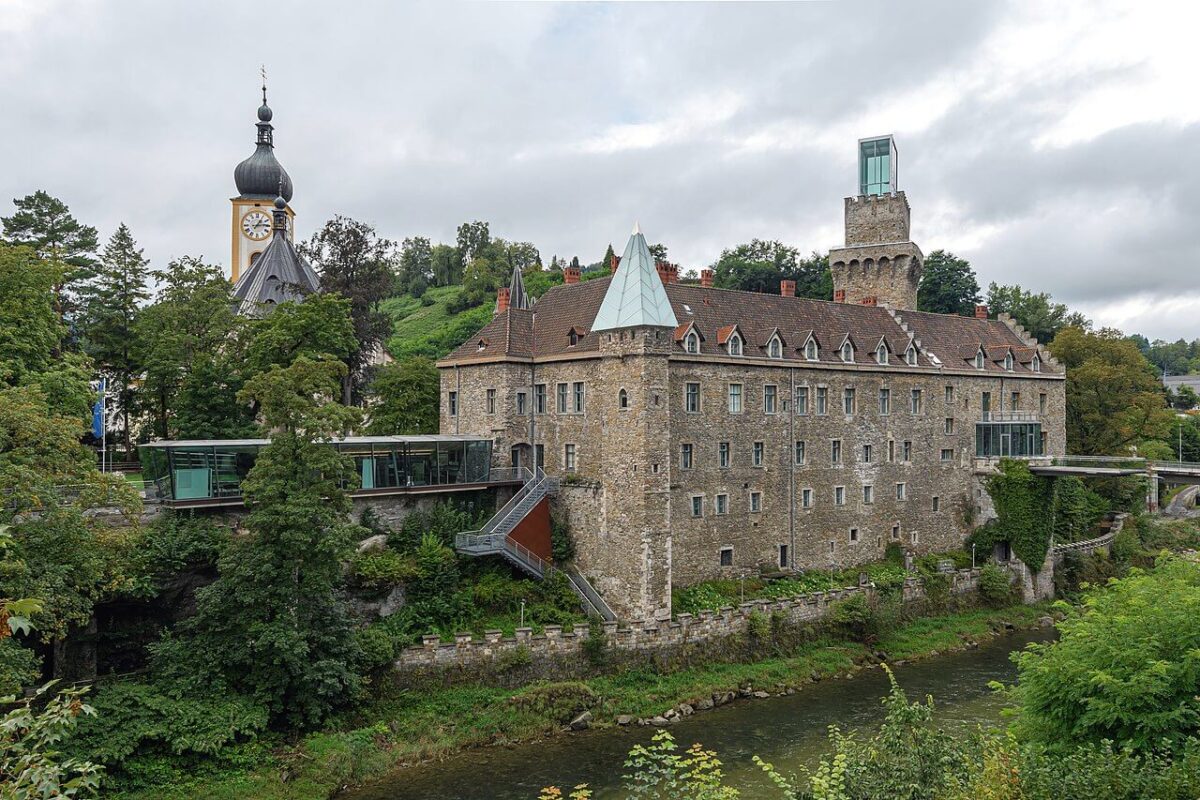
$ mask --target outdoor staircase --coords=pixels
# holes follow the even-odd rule
[[[532,472],[525,468],[518,468],[524,483],[509,501],[480,530],[457,533],[454,546],[460,554],[471,556],[499,555],[521,570],[538,579],[544,579],[557,570],[554,566],[512,538],[511,534],[522,520],[545,498],[556,493],[559,485],[558,477],[547,476],[539,466]],[[600,596],[581,574],[572,569],[564,572],[586,611],[608,621],[616,621],[616,616]]]

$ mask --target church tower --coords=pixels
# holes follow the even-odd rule
[[[258,111],[256,151],[238,165],[233,173],[238,196],[232,198],[232,228],[231,279],[235,284],[272,241],[274,202],[278,195],[285,201],[286,235],[290,241],[294,241],[294,212],[289,204],[294,190],[290,177],[275,157],[273,143],[272,111],[267,104],[265,78],[262,89],[263,101]]]
[[[870,305],[887,305],[893,308],[915,310],[917,306],[917,292],[923,268],[923,255],[919,247],[910,240],[910,210],[905,194],[897,189],[897,152],[893,136],[861,139],[858,144],[859,175],[857,196],[845,198],[845,247],[830,250],[829,259],[834,287],[834,301]]]

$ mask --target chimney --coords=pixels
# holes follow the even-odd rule
[[[678,266],[664,261],[656,261],[656,270],[664,285],[668,285],[674,282],[677,277],[678,270]]]
[[[713,284],[714,271],[711,269],[702,269],[700,273],[701,286],[705,288],[712,288]]]
[[[510,287],[500,287],[497,291],[496,314],[500,314],[508,310],[510,303]]]
[[[834,302],[839,303],[845,303],[845,289],[838,289],[834,291]]]
[[[796,282],[792,280],[783,279],[780,284],[780,294],[785,297],[794,297],[796,294]]]
[[[572,266],[568,266],[563,269],[564,277],[564,284],[577,284],[580,280],[581,271],[579,267]]]
[[[610,259],[610,273],[615,274],[618,268],[619,264],[619,257],[613,254]]]
[[[978,304],[975,307],[975,318],[980,319],[988,319],[988,305]]]
[[[876,297],[872,296],[868,296],[860,299],[860,304],[866,306],[876,306],[877,302]]]

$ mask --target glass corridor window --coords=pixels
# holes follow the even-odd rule
[[[860,184],[860,195],[881,195],[895,191],[893,170],[895,166],[891,137],[861,141],[859,146]]]

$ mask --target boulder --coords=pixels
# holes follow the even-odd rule
[[[383,534],[375,534],[361,541],[356,548],[356,552],[363,553],[371,551],[382,550],[387,547],[387,535]]]
[[[702,698],[695,703],[695,710],[700,711],[704,711],[712,709],[714,706],[714,700],[710,698]]]
[[[769,693],[765,691],[760,690],[758,691],[754,691],[752,694],[753,698],[762,699],[770,697]]]
[[[632,715],[623,714],[617,716],[616,720],[616,724],[620,726],[628,726],[632,724],[635,720]]]
[[[590,711],[585,710],[573,719],[570,723],[571,730],[577,731],[587,729],[592,721],[592,715]]]
[[[650,720],[650,724],[654,726],[661,727],[669,725],[669,720],[662,716],[656,716]]]
[[[687,703],[681,703],[678,708],[679,713],[683,716],[689,716],[693,714],[695,709],[694,710],[693,706]]]

